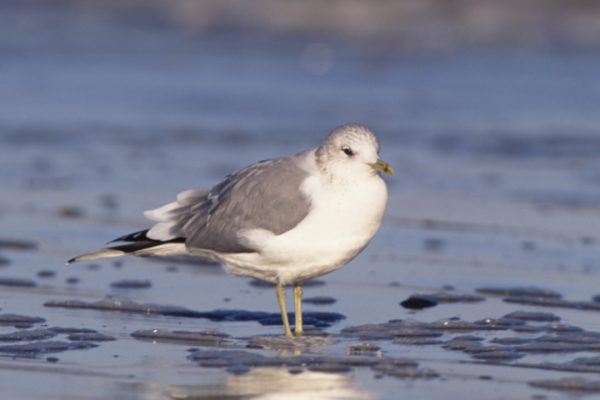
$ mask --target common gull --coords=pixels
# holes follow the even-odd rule
[[[146,217],[156,222],[151,228],[119,237],[112,242],[120,242],[103,249],[73,258],[67,263],[126,255],[145,256],[171,256],[190,255],[219,261],[230,274],[258,279],[275,284],[285,335],[292,336],[285,305],[285,285],[294,285],[295,335],[303,335],[301,303],[303,282],[333,271],[345,265],[363,250],[379,228],[387,201],[387,187],[379,173],[393,174],[393,170],[387,163],[379,159],[379,145],[375,134],[364,125],[348,124],[336,128],[329,134],[319,147],[287,157],[261,161],[230,174],[209,190],[190,190],[180,193],[175,201],[144,213]]]

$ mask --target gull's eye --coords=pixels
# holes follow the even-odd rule
[[[353,156],[354,154],[353,150],[349,147],[348,146],[344,146],[343,148],[342,146],[342,150],[346,155],[350,156]]]

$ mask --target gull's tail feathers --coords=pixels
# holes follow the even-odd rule
[[[129,242],[124,244],[109,247],[75,257],[67,261],[68,264],[85,261],[123,256],[127,255],[142,256],[174,256],[189,255],[186,248],[184,239],[180,238],[164,241],[154,240],[147,237],[146,234],[148,230],[125,235],[110,242]]]

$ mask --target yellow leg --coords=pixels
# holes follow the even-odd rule
[[[294,287],[294,294],[295,316],[295,336],[302,336],[304,332],[303,330],[302,309],[302,290],[301,286],[298,282]]]
[[[276,286],[276,292],[279,305],[283,324],[284,326],[284,335],[288,337],[292,337],[292,333],[290,328],[285,302],[285,293],[283,285],[278,283]]]

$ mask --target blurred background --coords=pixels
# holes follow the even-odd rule
[[[523,140],[522,136],[544,135],[568,141],[575,135],[586,136],[598,129],[599,80],[597,70],[600,41],[600,3],[593,1],[528,0],[524,1],[462,0],[386,1],[290,1],[260,0],[251,3],[229,0],[75,0],[21,1],[1,0],[0,121],[3,136],[27,138],[35,132],[44,135],[45,141],[67,135],[72,138],[109,133],[163,140],[203,136],[203,140],[222,140],[224,136],[256,138],[261,135],[312,143],[338,123],[360,120],[396,140],[433,141],[446,147],[493,145],[485,135],[509,144]]]

